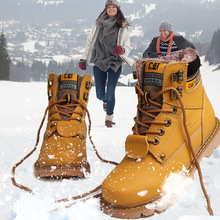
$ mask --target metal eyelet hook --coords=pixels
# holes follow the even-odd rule
[[[80,138],[82,141],[86,139],[85,138],[84,136],[79,136],[81,135],[77,134],[76,137]]]
[[[163,136],[165,133],[165,132],[164,128],[159,128],[158,131],[160,131],[159,136]]]
[[[80,124],[81,122],[81,118],[79,116],[77,119]]]
[[[177,107],[173,106],[170,108],[173,110],[172,114],[176,114],[177,112]]]
[[[171,119],[165,119],[165,123],[166,122],[168,123],[164,125],[167,127],[169,127],[172,123]]]
[[[160,141],[160,139],[156,137],[154,137],[153,140],[154,140],[153,144],[156,145],[158,145]]]

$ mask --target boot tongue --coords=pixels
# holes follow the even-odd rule
[[[163,77],[163,71],[166,64],[164,63],[152,61],[149,61],[145,63],[145,69],[143,77],[143,92],[148,92],[151,96],[152,97],[162,89]]]
[[[57,96],[57,100],[67,99],[67,100],[71,98],[76,99],[78,100],[80,84],[79,76],[77,74],[73,74],[69,73],[68,74],[64,74],[60,75],[59,80],[59,84]],[[62,112],[67,113],[71,113],[71,110],[70,110],[63,108],[58,109]],[[60,118],[63,120],[65,120],[69,118],[68,116],[61,114],[60,113]],[[69,107],[73,110],[76,108],[74,107]],[[67,105],[70,103],[67,103],[63,105]]]
[[[78,99],[79,91],[78,75],[77,74],[73,74],[69,73],[68,74],[64,74],[60,75],[59,81],[59,85],[57,97],[58,100],[65,99],[69,94],[72,98],[77,99]]]
[[[144,93],[150,95],[145,97],[152,97],[162,90],[163,82],[163,74],[164,68],[166,65],[166,63],[163,63],[155,61],[149,61],[145,63],[145,66],[143,74],[141,77],[143,80],[142,79],[142,84],[141,86]],[[153,118],[148,116],[144,114],[140,114],[139,119],[142,122],[155,120]],[[142,106],[143,110],[157,109],[160,108],[156,106],[151,104],[149,105],[146,104]],[[154,101],[158,103],[162,104],[162,95],[160,96],[158,96]],[[142,126],[139,127],[139,132],[147,131],[146,130],[146,128]],[[155,116],[159,113],[150,113]]]

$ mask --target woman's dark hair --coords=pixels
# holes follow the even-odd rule
[[[123,13],[120,8],[118,8],[118,12],[116,16],[117,21],[116,22],[119,28],[121,28],[123,23],[126,22],[128,23]]]
[[[122,27],[124,22],[126,22],[128,26],[129,25],[130,25],[127,21],[123,13],[120,8],[117,8],[116,22],[119,28],[120,28]],[[98,20],[102,15],[107,14],[107,12],[106,7],[100,14],[97,19]]]

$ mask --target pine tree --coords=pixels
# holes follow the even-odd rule
[[[215,31],[212,38],[210,47],[205,58],[205,59],[210,62],[209,63],[210,65],[215,64],[219,64],[220,62],[220,29],[217,29],[219,30]]]
[[[47,73],[48,75],[53,72],[57,74],[59,74],[60,70],[59,69],[58,63],[54,60],[51,60],[48,65],[47,69]]]
[[[217,32],[217,38],[216,51],[217,63],[220,63],[220,29],[218,29]]]
[[[31,77],[33,81],[45,81],[47,80],[46,69],[46,64],[41,61],[33,61],[31,68],[32,76],[33,77]]]
[[[3,33],[3,31],[0,37],[0,80],[9,80],[10,74],[10,60],[7,49],[7,44],[6,39]]]

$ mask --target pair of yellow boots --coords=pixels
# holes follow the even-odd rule
[[[156,59],[141,59],[136,61],[136,71],[134,75],[138,80],[136,87],[138,98],[137,114],[134,127],[132,128],[133,134],[128,136],[125,143],[126,155],[119,165],[109,174],[102,184],[101,209],[108,214],[120,218],[137,218],[151,215],[167,208],[168,204],[163,207],[158,205],[164,195],[163,186],[170,173],[177,173],[185,169],[187,175],[193,175],[197,167],[200,171],[199,162],[204,156],[209,157],[220,143],[220,134],[219,121],[215,116],[213,109],[204,89],[199,68],[200,60],[197,54],[193,49],[187,48],[186,50],[182,50],[173,55]],[[90,172],[90,167],[87,161],[86,148],[87,127],[85,121],[86,110],[91,86],[91,75],[80,76],[75,74],[65,74],[57,76],[53,73],[49,75],[48,84],[49,110],[47,126],[39,157],[35,165],[35,176],[40,177],[59,177],[84,176],[86,172]]]

